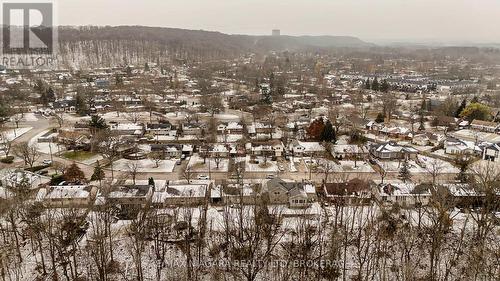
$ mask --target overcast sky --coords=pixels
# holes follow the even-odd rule
[[[133,25],[156,26],[209,30],[235,34],[249,34],[266,35],[271,33],[271,29],[281,29],[283,35],[352,35],[368,41],[388,40],[393,41],[451,41],[500,42],[500,0],[58,0],[59,25]]]

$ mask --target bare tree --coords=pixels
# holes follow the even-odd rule
[[[36,145],[34,144],[31,145],[27,142],[23,142],[14,146],[14,151],[15,155],[23,159],[25,165],[29,165],[31,168],[33,167],[35,162],[39,159],[40,155],[40,154]]]
[[[192,176],[192,167],[188,165],[184,171],[183,174],[183,178],[189,183],[190,183]]]
[[[150,159],[154,161],[156,168],[158,168],[161,162],[164,160],[163,153],[159,152],[153,152],[149,154]]]
[[[138,174],[141,167],[139,163],[137,162],[131,162],[127,164],[127,169],[128,173],[132,178],[133,183],[135,186],[136,182],[136,178]]]
[[[0,135],[0,148],[4,153],[7,158],[9,156],[12,145],[12,141],[5,132],[1,132]]]
[[[440,160],[435,158],[432,158],[425,162],[425,169],[429,175],[430,177],[431,175],[432,182],[431,180],[432,185],[436,185],[436,182],[440,174],[442,174],[443,170],[445,167],[443,161]]]

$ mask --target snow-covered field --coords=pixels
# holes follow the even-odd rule
[[[450,163],[442,160],[419,155],[417,160],[409,160],[408,162],[410,173],[430,173],[428,172],[435,169],[442,173],[458,173],[459,169],[455,167]],[[403,164],[403,161],[378,161],[379,165],[385,170],[390,173],[395,172],[399,172]]]
[[[38,151],[45,154],[51,154],[49,153],[56,154],[60,153],[64,151],[66,151],[65,150],[64,146],[61,146],[54,143],[48,143],[44,142],[42,143],[38,143],[38,138],[46,134],[50,130],[45,130],[34,136],[29,142],[30,145],[36,145]]]
[[[230,114],[215,114],[214,117],[219,120],[224,121],[239,121],[240,119],[240,117],[236,115]]]
[[[225,142],[232,143],[236,142],[242,139],[243,137],[243,135],[229,134],[227,136],[221,135],[217,135],[217,141],[223,143]]]
[[[34,122],[38,121],[38,119],[35,114],[30,112],[31,113],[24,113],[22,117],[21,118],[21,114],[17,114],[15,118],[20,118],[20,121],[25,122]]]
[[[216,159],[212,158],[206,158],[205,164],[203,158],[198,155],[199,154],[195,154],[190,157],[190,159],[188,165],[189,169],[193,172],[210,172],[223,172],[227,172],[229,167],[229,159],[224,158],[220,158],[220,161],[218,165],[218,169],[217,166]]]
[[[356,163],[353,161],[340,161],[340,165],[335,165],[334,167],[334,171],[337,172],[349,172],[368,173],[373,173],[375,172],[369,163],[362,161],[357,161]]]
[[[20,137],[34,128],[30,127],[21,127],[23,128],[18,128],[6,130],[7,131],[2,131],[2,134],[8,141],[12,141]],[[1,135],[0,138],[0,143],[3,142],[2,137]]]
[[[154,173],[156,172],[169,173],[173,172],[175,165],[176,160],[163,160],[159,163],[159,167],[156,167],[156,163],[151,159],[133,160],[121,159],[113,162],[113,169],[121,171],[126,172],[130,171],[132,166],[137,165],[137,171],[141,173],[147,173],[149,172]]]
[[[271,159],[267,159],[267,163],[265,164],[264,165],[265,160],[264,157],[256,157],[255,159],[259,164],[250,163],[250,156],[248,155],[245,159],[245,170],[248,172],[277,172],[278,170],[278,166],[276,162],[277,161],[271,161]]]

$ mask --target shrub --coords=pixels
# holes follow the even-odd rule
[[[24,169],[27,171],[35,173],[36,172],[44,169],[50,167],[50,165],[38,165],[40,166],[35,166],[28,168]]]
[[[14,156],[7,156],[9,157],[2,158],[0,161],[1,162],[7,164],[12,164],[14,159]]]

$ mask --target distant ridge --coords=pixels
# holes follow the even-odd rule
[[[75,27],[67,26],[60,26],[59,33],[60,50],[65,57],[65,61],[69,64],[75,64],[80,57],[89,60],[88,64],[110,64],[122,61],[124,57],[132,62],[138,63],[144,60],[149,60],[162,54],[168,53],[182,58],[195,59],[227,58],[250,52],[289,51],[313,50],[333,48],[364,48],[374,46],[355,37],[343,36],[267,36],[235,35],[225,34],[220,32],[159,27],[133,26],[106,26],[102,27],[90,26]],[[75,52],[82,52],[75,56]]]

